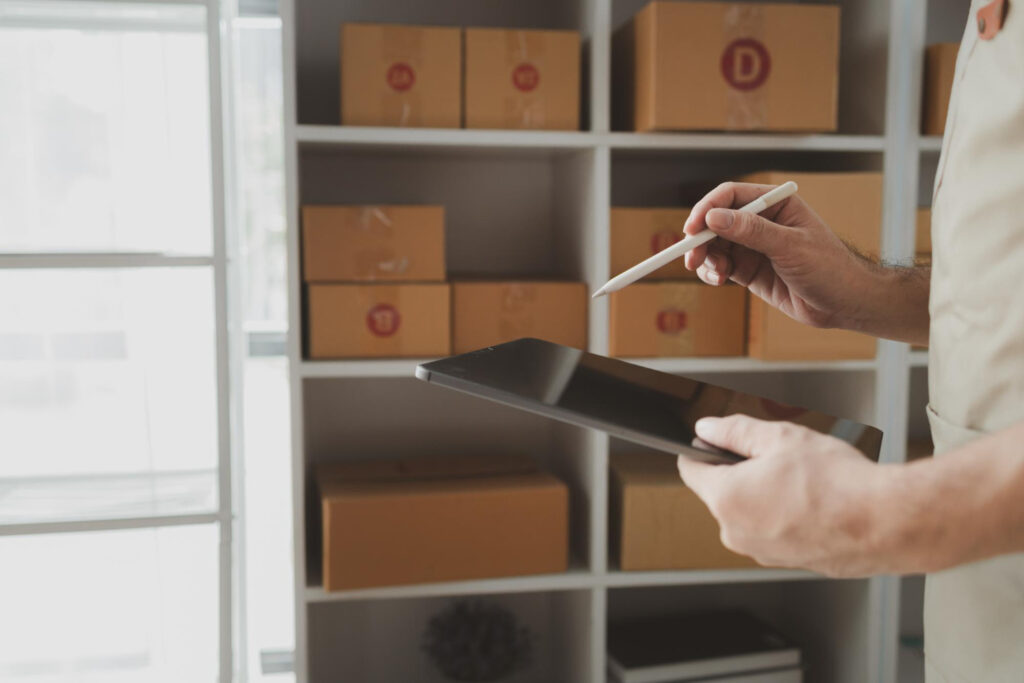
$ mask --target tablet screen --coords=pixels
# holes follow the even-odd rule
[[[743,458],[707,445],[695,437],[692,426],[700,417],[740,413],[767,420],[787,420],[845,440],[873,459],[877,459],[882,435],[877,428],[679,376],[655,371],[622,361],[535,339],[520,340],[424,364],[417,369],[418,378],[572,423],[604,430],[611,435],[668,452],[682,453],[713,462],[734,462]]]

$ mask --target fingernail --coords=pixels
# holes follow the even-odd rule
[[[698,436],[704,436],[709,434],[714,431],[715,428],[721,418],[715,417],[705,417],[698,420],[695,424],[695,431]]]
[[[734,223],[734,216],[732,211],[724,209],[714,209],[709,211],[706,217],[706,222],[710,228],[727,229]]]

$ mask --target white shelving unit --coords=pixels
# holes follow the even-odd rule
[[[296,669],[299,681],[435,680],[418,645],[424,621],[455,595],[483,595],[508,606],[542,637],[535,666],[524,680],[604,681],[605,626],[610,619],[670,610],[742,606],[772,621],[804,644],[808,681],[896,681],[901,581],[890,577],[835,581],[806,572],[769,569],[708,571],[622,572],[608,554],[608,454],[629,446],[596,434],[436,389],[412,379],[418,359],[309,361],[302,356],[302,292],[299,251],[299,209],[303,203],[433,203],[446,205],[449,270],[508,275],[555,274],[597,285],[608,279],[608,216],[611,205],[684,205],[680,189],[688,181],[724,178],[771,167],[793,170],[870,169],[885,172],[882,256],[902,261],[913,257],[914,208],[931,194],[924,189],[941,142],[917,135],[923,47],[962,25],[964,9],[942,0],[928,19],[927,1],[843,0],[839,133],[832,135],[721,134],[638,134],[610,129],[611,32],[643,6],[645,0],[524,0],[502,3],[469,0],[283,0],[291,327],[290,336],[296,556]],[[310,486],[311,466],[330,459],[412,455],[426,451],[452,453],[528,453],[538,457],[570,485],[571,570],[561,574],[327,593],[319,586],[316,507]],[[343,20],[575,29],[584,35],[583,129],[569,132],[341,127],[338,121],[338,27]],[[902,461],[908,432],[908,402],[919,398],[925,356],[903,344],[880,342],[875,360],[767,363],[745,358],[639,360],[648,367],[704,378],[781,400],[802,403],[876,424],[885,431],[884,462]],[[607,299],[591,302],[589,347],[596,353],[607,352]]]

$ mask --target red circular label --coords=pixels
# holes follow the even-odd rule
[[[409,64],[402,62],[396,62],[389,67],[386,74],[386,79],[388,84],[393,90],[401,92],[408,90],[415,84],[415,72]]]
[[[391,336],[397,332],[401,323],[401,317],[398,311],[392,306],[388,304],[378,304],[369,310],[366,317],[366,324],[371,333],[379,337],[386,337]]]
[[[533,65],[529,63],[521,63],[512,71],[512,81],[514,86],[521,91],[525,92],[529,92],[537,88],[540,77],[538,69]]]
[[[668,334],[676,334],[686,329],[687,323],[687,316],[685,311],[676,309],[667,309],[658,312],[657,317],[657,326],[660,332]]]
[[[680,241],[683,236],[673,231],[665,230],[656,233],[652,235],[650,245],[651,253],[655,254]]]
[[[771,69],[771,58],[765,46],[760,42],[751,38],[742,38],[734,41],[727,46],[722,54],[720,66],[723,77],[734,89],[746,91],[758,88],[767,80]]]
[[[766,398],[760,398],[761,408],[771,417],[780,420],[791,420],[802,415],[807,411],[802,408],[776,402]]]

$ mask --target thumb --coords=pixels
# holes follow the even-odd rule
[[[761,253],[770,258],[784,250],[790,238],[789,231],[786,227],[768,220],[760,215],[731,209],[715,208],[707,213],[705,221],[710,230],[725,239]]]
[[[695,493],[705,504],[710,506],[715,498],[720,487],[722,475],[729,467],[702,462],[680,454],[677,459],[677,468],[683,483]]]
[[[707,417],[699,419],[695,424],[694,431],[699,438],[713,445],[747,457],[756,457],[761,454],[765,445],[772,442],[768,431],[778,427],[778,423],[761,420],[742,414],[735,414],[727,417]]]

